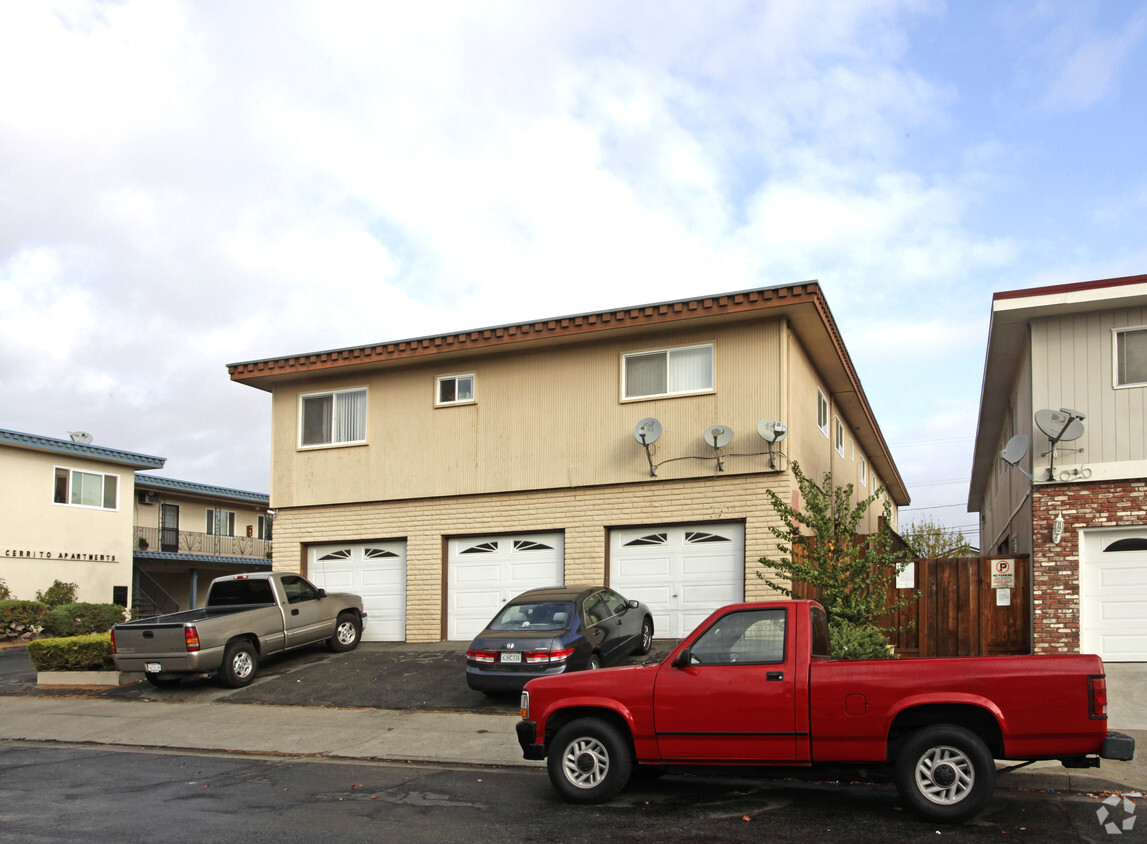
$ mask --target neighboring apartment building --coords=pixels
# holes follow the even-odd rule
[[[818,283],[808,283],[543,320],[230,365],[231,378],[272,394],[272,501],[276,510],[276,569],[302,572],[318,585],[363,594],[369,616],[365,639],[421,642],[470,639],[507,600],[528,587],[601,582],[652,606],[659,636],[681,636],[720,604],[768,595],[757,559],[777,552],[768,527],[777,521],[763,490],[794,500],[793,459],[815,480],[831,471],[837,484],[854,483],[862,496],[885,484],[894,515],[909,499]]]
[[[1147,275],[994,294],[968,508],[980,514],[983,553],[1032,555],[1033,640],[1036,653],[1093,651],[1109,662],[1147,662]],[[1017,467],[1002,459],[1004,450]]]
[[[0,429],[0,563],[0,573],[15,598],[30,600],[57,581],[76,583],[78,601],[97,603],[116,603],[149,613],[199,606],[211,577],[270,566],[268,495],[195,484],[136,473],[164,468],[165,459],[94,445],[86,434],[66,440]]]

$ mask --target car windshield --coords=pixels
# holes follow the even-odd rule
[[[488,627],[493,631],[520,631],[524,630],[543,631],[567,629],[570,625],[574,609],[573,604],[569,602],[552,602],[546,602],[513,604],[504,608]]]

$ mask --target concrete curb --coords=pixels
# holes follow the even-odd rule
[[[144,674],[140,672],[122,672],[114,671],[45,671],[37,673],[37,686],[45,686],[66,687],[70,686],[93,687],[114,687],[134,684],[145,680]]]

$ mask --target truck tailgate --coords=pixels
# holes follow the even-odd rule
[[[136,654],[145,654],[149,656],[182,655],[186,654],[185,624],[181,623],[167,623],[137,626],[137,624],[119,625],[115,626],[115,641],[117,655],[128,656]]]

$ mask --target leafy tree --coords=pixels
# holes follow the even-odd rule
[[[861,521],[883,491],[883,487],[866,498],[854,501],[854,485],[833,486],[831,474],[826,473],[820,485],[803,474],[797,462],[791,466],[805,507],[800,511],[784,501],[772,490],[765,491],[782,524],[769,528],[778,541],[779,558],[761,557],[760,564],[773,571],[758,571],[756,575],[774,589],[791,597],[796,593],[782,579],[815,587],[831,622],[858,628],[877,628],[877,619],[916,600],[916,593],[890,604],[889,593],[898,568],[911,558],[907,550],[894,550],[894,536],[890,528],[891,504],[885,500],[882,525],[874,535],[858,536]]]
[[[37,591],[36,600],[51,607],[55,607],[76,602],[76,593],[79,585],[75,583],[66,583],[57,579],[45,592]]]
[[[945,557],[964,557],[974,555],[974,550],[961,531],[943,525],[929,518],[925,517],[910,523],[899,532],[902,537],[920,559],[933,559]]]

